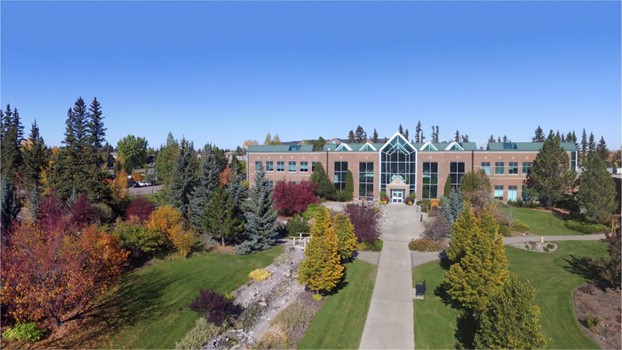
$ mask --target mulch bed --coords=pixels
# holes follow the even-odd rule
[[[608,289],[604,290],[592,284],[588,284],[579,288],[575,291],[573,296],[575,313],[581,328],[586,335],[592,339],[603,349],[622,349],[621,338],[622,317],[621,296],[620,290]]]

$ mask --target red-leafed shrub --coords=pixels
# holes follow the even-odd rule
[[[214,324],[219,325],[225,320],[233,308],[233,303],[223,296],[212,290],[201,290],[198,297],[189,305],[191,310],[204,314],[206,319]]]
[[[315,193],[317,185],[315,183],[308,181],[303,181],[297,184],[295,183],[282,181],[277,183],[274,188],[274,192],[273,196],[275,209],[281,214],[289,216],[301,213],[311,204],[320,202]]]
[[[381,233],[380,228],[381,213],[371,208],[354,204],[350,204],[346,206],[345,211],[350,218],[350,220],[354,227],[355,234],[358,240],[369,243],[374,243],[379,237]]]
[[[140,196],[133,199],[129,205],[126,211],[124,219],[127,220],[133,216],[139,218],[140,222],[144,222],[149,218],[150,214],[154,211],[155,207],[151,201],[146,198]]]
[[[59,232],[68,229],[71,223],[69,212],[66,207],[58,198],[57,193],[53,192],[51,194],[42,198],[38,213],[38,225],[43,231],[50,232]]]
[[[97,208],[93,207],[88,200],[86,196],[81,195],[74,203],[71,208],[71,219],[73,224],[77,227],[84,227],[99,222],[99,214]]]

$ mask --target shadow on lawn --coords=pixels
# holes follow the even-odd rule
[[[564,259],[567,265],[562,268],[572,273],[580,276],[586,279],[588,282],[593,283],[604,289],[607,285],[607,282],[603,280],[601,272],[602,268],[598,263],[598,262],[588,257],[584,257],[578,258],[572,254],[569,259]]]

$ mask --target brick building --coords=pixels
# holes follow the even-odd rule
[[[386,143],[347,143],[335,138],[328,142],[321,151],[314,151],[311,145],[297,144],[270,146],[249,146],[248,151],[247,173],[252,187],[256,169],[261,162],[265,170],[267,179],[273,183],[280,181],[289,181],[298,182],[309,179],[316,164],[320,162],[338,190],[344,189],[347,171],[352,171],[354,179],[354,198],[370,200],[378,200],[381,192],[385,192],[392,203],[400,203],[414,191],[417,199],[429,199],[442,197],[446,181],[450,181],[452,187],[459,188],[463,175],[468,172],[483,169],[489,177],[492,187],[492,196],[503,201],[515,201],[522,198],[522,187],[527,174],[543,143],[525,142],[489,143],[489,150],[478,150],[475,144],[470,142],[412,143],[396,132]],[[560,143],[568,154],[571,168],[576,171],[577,150],[575,143]]]

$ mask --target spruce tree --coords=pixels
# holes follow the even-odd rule
[[[448,198],[450,196],[452,188],[450,175],[448,175],[446,180],[445,183],[443,191],[443,196]]]
[[[588,144],[586,131],[587,130],[583,129],[581,138],[580,151],[580,156],[579,158],[581,166],[584,166],[587,160]]]
[[[460,142],[460,135],[459,130],[456,130],[454,137],[454,141],[456,142]]]
[[[348,141],[346,142],[350,143],[354,143],[356,138],[353,130],[350,130],[348,136]]]
[[[263,145],[272,145],[272,138],[270,133],[267,133],[267,134],[264,141]]]
[[[363,143],[366,142],[367,136],[367,135],[362,126],[358,125],[355,132],[354,137],[355,135],[355,142],[359,143]]]
[[[538,197],[541,205],[545,207],[553,207],[564,195],[570,191],[575,175],[571,170],[567,153],[560,145],[559,140],[550,132],[540,151],[534,161],[531,170],[527,176],[526,183],[526,191],[529,196],[534,197]]]
[[[337,214],[332,218],[332,223],[334,231],[337,236],[338,240],[338,250],[341,261],[350,261],[356,248],[356,236],[354,232],[354,227],[350,220],[348,215],[341,214]]]
[[[4,113],[0,112],[0,119],[1,123],[0,132],[0,156],[2,163],[0,171],[3,178],[7,179],[9,184],[14,187],[17,186],[16,179],[16,175],[22,164],[22,158],[20,150],[20,146],[23,139],[23,127],[21,123],[19,113],[15,107],[12,111],[8,104]]]
[[[19,202],[15,200],[14,190],[8,179],[3,176],[0,179],[0,219],[2,243],[4,243],[7,236],[10,231],[10,228],[13,221],[17,216],[21,208]]]
[[[201,165],[198,178],[198,183],[192,192],[190,203],[191,223],[197,226],[200,226],[202,216],[212,193],[219,187],[219,176],[226,166],[226,158],[223,152],[216,147],[208,144],[204,147],[201,158]]]
[[[609,160],[609,152],[605,139],[601,135],[601,137],[595,151],[600,156],[603,161],[607,164]]]
[[[219,186],[213,190],[213,191],[206,206],[204,208],[204,215],[201,216],[200,224],[203,229],[211,238],[221,241],[223,247],[226,241],[235,241],[238,236],[244,229],[242,220],[236,216],[235,209],[235,203],[233,198],[230,193],[223,188]]]
[[[32,191],[34,187],[39,187],[42,185],[41,180],[41,176],[48,163],[48,152],[43,139],[40,134],[36,119],[32,125],[28,140],[22,147],[22,157],[23,161],[22,174],[22,178],[27,191]]]
[[[415,131],[416,131],[415,137],[415,141],[416,143],[420,143],[422,142],[421,137],[422,127],[420,121],[418,121]]]
[[[534,133],[534,137],[532,138],[532,142],[544,142],[545,140],[545,136],[543,131],[541,127],[538,124],[538,126]]]
[[[311,228],[311,239],[305,250],[305,254],[306,258],[301,262],[299,269],[299,281],[317,293],[327,293],[334,289],[343,277],[344,269],[340,262],[338,247],[338,239],[332,226],[328,209],[322,207],[318,212],[315,218],[316,219]]]
[[[310,180],[317,185],[317,190],[316,188],[317,195],[324,199],[330,200],[334,199],[335,194],[336,190],[325,171],[321,162],[317,162],[313,171],[311,175]]]
[[[182,215],[188,222],[191,216],[190,211],[190,200],[195,187],[197,183],[196,175],[198,166],[196,158],[196,154],[192,143],[183,138],[180,143],[180,149],[179,154],[174,163],[171,178],[170,192],[169,193],[171,205],[182,213]]]
[[[584,172],[582,173],[578,196],[579,205],[583,209],[585,218],[590,221],[606,223],[616,207],[616,193],[614,180],[606,169],[606,165],[602,158],[595,152],[589,152],[587,161]]]
[[[408,128],[406,128],[403,135],[406,139],[407,140],[409,140],[409,132]]]
[[[249,191],[248,200],[244,202],[243,208],[246,221],[244,226],[246,230],[247,240],[238,246],[238,252],[245,254],[255,250],[263,250],[268,248],[274,244],[277,233],[276,223],[277,213],[273,208],[272,190],[268,181],[265,177],[265,172],[262,164],[257,169],[254,180],[255,184]]]
[[[374,127],[374,130],[372,138],[372,142],[374,143],[378,143],[378,134],[376,129]]]
[[[402,134],[400,135],[404,136],[404,132],[402,124],[400,122],[398,130],[399,134]]]
[[[101,106],[97,98],[94,98],[89,107],[89,120],[87,123],[87,131],[89,140],[88,142],[92,148],[92,153],[93,161],[101,168],[107,161],[103,146],[105,141],[105,133],[106,129],[104,126],[103,119],[104,119]]]
[[[179,145],[177,141],[171,132],[169,132],[167,138],[166,144],[160,147],[156,161],[156,168],[157,178],[159,183],[165,186],[169,186],[171,182],[171,176],[174,164],[176,159],[179,154]]]
[[[463,200],[461,192],[451,188],[451,192],[449,196],[444,198],[439,209],[449,223],[449,224],[453,224],[457,219],[464,208]]]
[[[503,286],[500,292],[491,297],[489,305],[478,318],[479,324],[474,339],[474,347],[478,349],[545,349],[549,340],[543,333],[539,321],[540,309],[535,303],[535,289],[527,283],[522,282],[512,275]]]
[[[588,152],[593,152],[596,150],[596,146],[594,134],[591,131],[590,133],[588,143]]]

